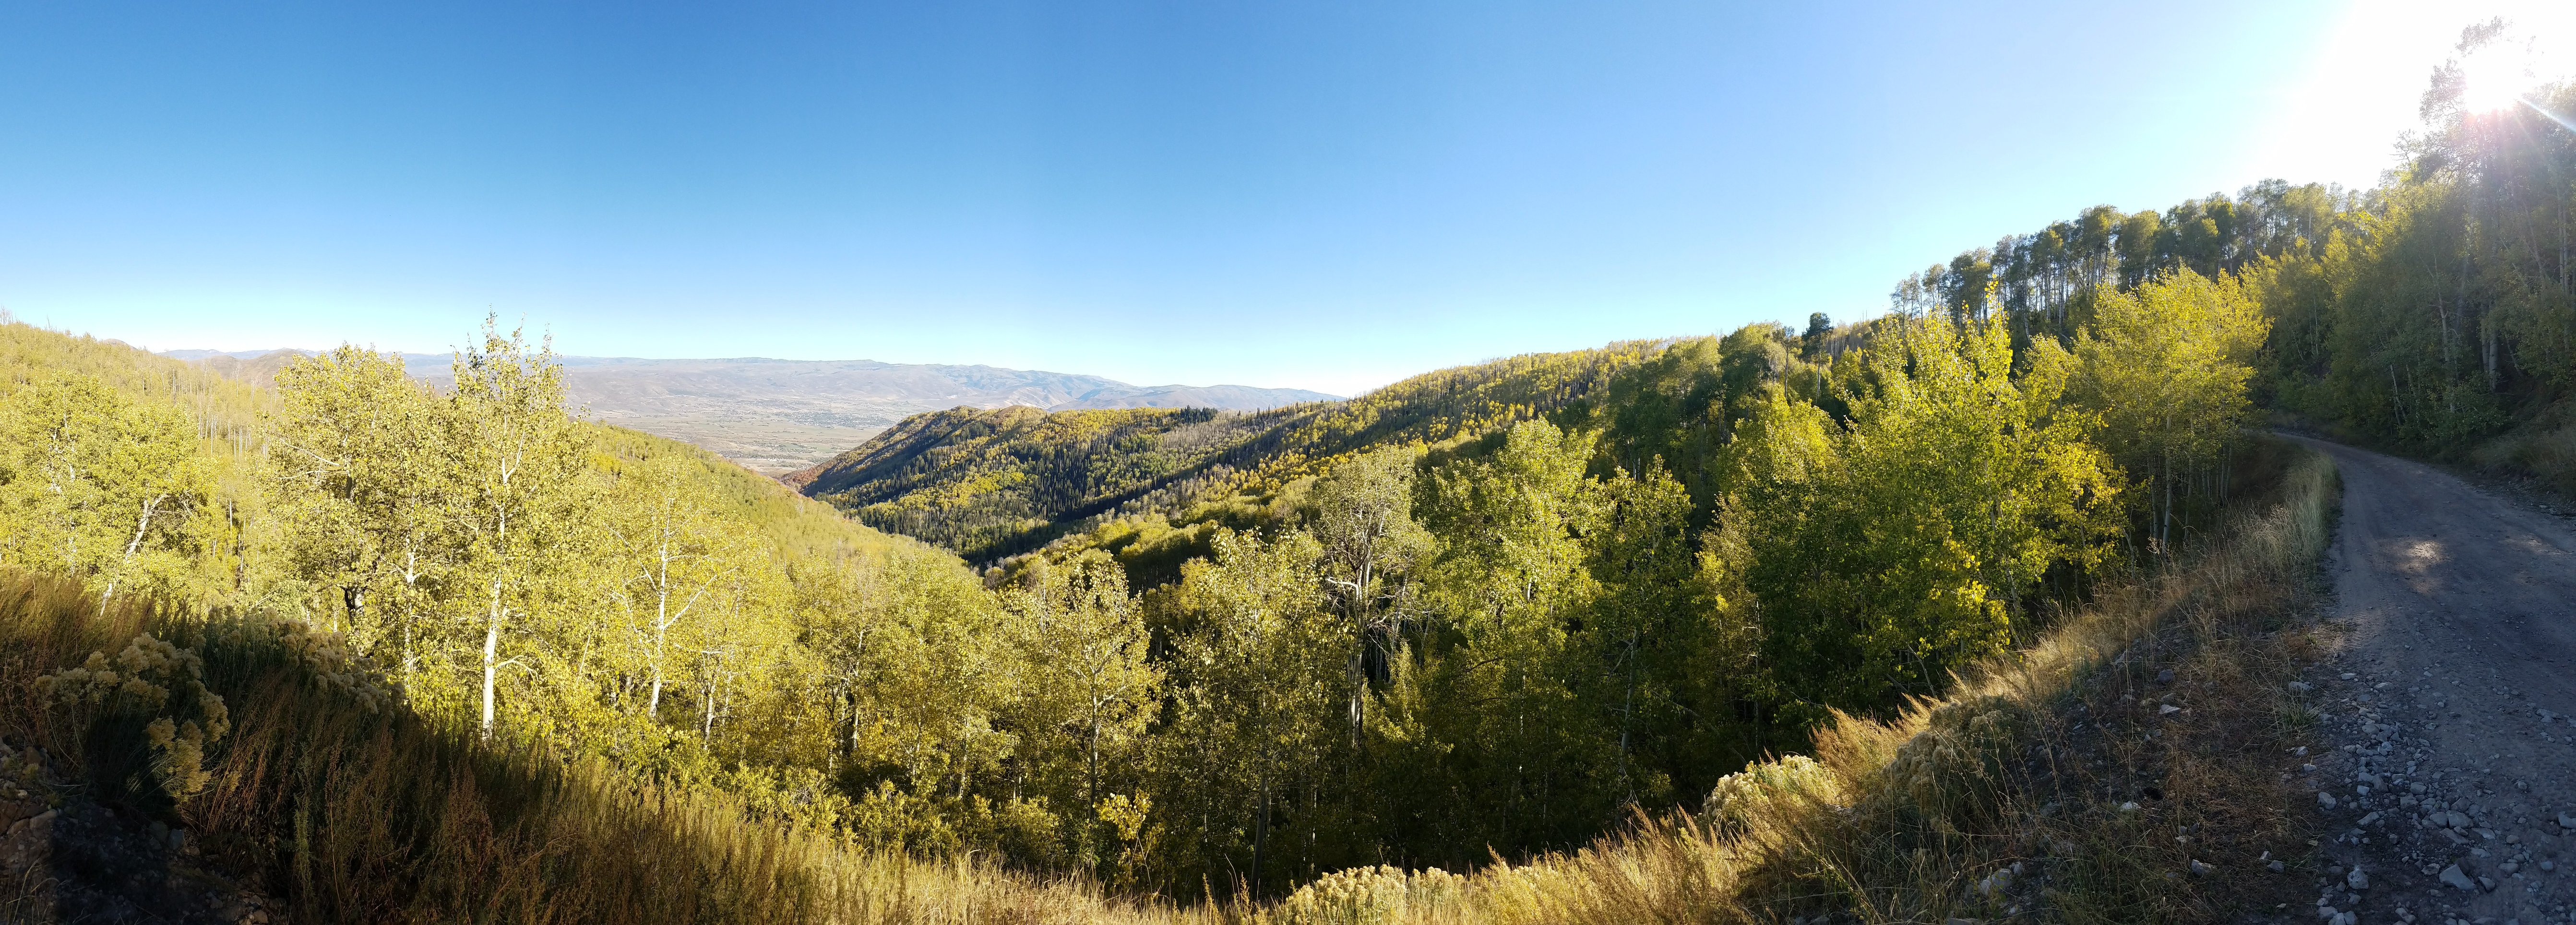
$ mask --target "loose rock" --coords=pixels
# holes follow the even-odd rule
[[[2463,891],[2474,890],[2476,885],[2461,869],[2456,863],[2443,869],[2439,875],[2439,880],[2444,884]]]

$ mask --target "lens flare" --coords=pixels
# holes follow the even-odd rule
[[[2533,80],[2526,57],[2519,49],[2510,47],[2489,47],[2471,55],[2460,63],[2462,80],[2461,105],[2470,113],[2482,113],[2511,108],[2519,102]]]

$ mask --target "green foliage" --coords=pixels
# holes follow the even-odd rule
[[[915,416],[814,471],[803,490],[879,528],[935,542],[979,562],[1025,553],[1065,537],[1059,557],[1106,546],[1141,528],[1114,526],[1119,519],[1186,528],[1211,522],[1244,529],[1243,500],[1269,500],[1300,479],[1312,477],[1343,457],[1386,445],[1431,444],[1477,437],[1520,421],[1552,416],[1582,422],[1594,395],[1619,371],[1661,352],[1659,343],[1629,342],[1589,351],[1526,355],[1417,376],[1354,399],[1247,414],[1194,409],[1045,412],[1017,406],[987,412],[963,408]],[[1252,521],[1270,522],[1267,512],[1250,512]],[[1178,576],[1157,568],[1157,582]]]
[[[1173,647],[1178,708],[1162,744],[1177,779],[1162,804],[1199,823],[1178,832],[1171,850],[1192,853],[1209,869],[1240,865],[1256,891],[1278,860],[1273,831],[1279,816],[1298,823],[1291,845],[1322,834],[1312,823],[1317,802],[1330,799],[1322,790],[1349,729],[1335,708],[1348,705],[1344,683],[1357,641],[1327,614],[1316,569],[1323,550],[1302,532],[1268,540],[1226,530],[1215,537],[1215,557],[1191,562],[1170,599],[1171,623],[1185,628]]]
[[[1698,338],[1524,357],[1425,375],[1350,401],[1261,412],[957,410],[918,417],[812,476],[806,490],[858,517],[1005,562],[979,576],[948,551],[878,533],[700,451],[570,417],[550,351],[489,324],[444,393],[409,380],[392,358],[348,347],[279,368],[254,480],[203,478],[186,523],[232,531],[146,538],[178,565],[159,593],[219,597],[292,628],[260,643],[292,650],[311,686],[426,730],[676,793],[717,794],[742,817],[890,853],[981,856],[1150,893],[1234,889],[1274,897],[1336,869],[1373,868],[1292,894],[1297,917],[1375,917],[1449,881],[1388,872],[1577,848],[1634,815],[1682,805],[1764,754],[1805,748],[1836,712],[1889,717],[2068,610],[2119,552],[2126,499],[2221,473],[2246,416],[2258,298],[2309,283],[2260,253],[2251,276],[2203,277],[2208,230],[2240,227],[2203,207],[2203,230],[2174,233],[2174,267],[2121,285],[2128,265],[2105,255],[2100,283],[2043,318],[1981,294],[1974,309]],[[88,415],[53,442],[77,457],[135,443],[172,455],[160,475],[239,466],[168,409],[89,379],[26,377],[11,420]],[[2013,264],[1967,260],[1936,294],[2013,276]],[[22,452],[7,464],[14,525],[43,458]],[[7,549],[56,549],[60,537],[12,525]],[[223,755],[176,721],[155,740]],[[274,738],[224,747],[282,755]]]
[[[1120,409],[1047,413],[1020,405],[987,412],[964,408],[915,416],[823,466],[804,490],[844,509],[871,525],[938,543],[980,560],[1022,551],[1060,535],[1063,524],[1108,511],[1172,480],[1201,475],[1286,418],[1281,412],[1234,416],[1203,409]]]
[[[1262,894],[1353,864],[1478,864],[1488,854],[1579,846],[1633,809],[1672,805],[1764,751],[1798,744],[1825,707],[1879,711],[2009,640],[2060,577],[2095,565],[2113,477],[2088,444],[2092,419],[2058,400],[2079,360],[2047,343],[2015,355],[2002,325],[1915,321],[1791,335],[1763,324],[1724,337],[1532,358],[1424,377],[1347,404],[1262,415],[955,413],[942,466],[910,469],[899,504],[1046,464],[1072,492],[973,502],[1070,504],[1111,494],[1171,512],[1113,518],[983,581],[937,549],[872,533],[692,449],[570,419],[547,351],[496,329],[461,358],[454,392],[424,389],[384,356],[347,348],[281,368],[260,508],[275,515],[247,556],[244,598],[311,620],[312,675],[369,704],[390,683],[408,713],[502,747],[548,749],[667,786],[733,794],[749,814],[891,850],[989,853],[1032,868],[1081,870],[1136,890],[1193,890],[1226,875]],[[2101,351],[2134,348],[2132,328],[2103,328]],[[1138,573],[1168,582],[1139,594]]]
[[[1945,315],[1955,320],[2001,318],[2010,322],[2017,348],[2039,339],[2069,340],[2092,322],[2094,300],[2101,292],[2130,290],[2163,276],[2185,272],[2213,278],[2310,251],[2327,240],[2356,199],[2339,188],[2316,184],[2294,186],[2282,180],[2265,180],[2235,194],[2215,193],[2167,209],[2125,214],[2109,206],[2095,206],[2035,233],[2007,237],[1994,246],[1968,252],[1902,280],[1891,297],[1900,313]]]
[[[1054,805],[1065,807],[1078,828],[1068,848],[1086,866],[1101,861],[1097,818],[1120,778],[1133,779],[1131,758],[1144,753],[1145,734],[1159,700],[1164,670],[1149,661],[1149,638],[1138,603],[1129,595],[1121,569],[1103,557],[1092,557],[1036,572],[1024,587],[1006,589],[1003,600],[1027,685],[1008,713],[1028,746],[1021,752],[1020,775]]]
[[[1819,721],[1824,708],[1888,708],[1899,695],[1934,695],[1952,668],[1998,651],[2015,639],[2016,621],[2028,619],[2052,570],[2089,568],[2106,556],[2117,481],[2101,452],[2089,443],[2091,418],[2061,406],[2068,358],[2044,342],[2030,372],[2015,382],[2007,332],[2000,320],[1957,326],[1945,321],[1913,319],[1896,322],[1842,386],[1853,409],[1850,427],[1835,434],[1817,412],[1777,398],[1757,412],[1737,462],[1744,490],[1729,499],[1728,514],[1739,522],[1748,561],[1738,567],[1762,611],[1768,665],[1796,720]]]
[[[2147,532],[2159,550],[2171,547],[2178,493],[2187,501],[2224,495],[2224,464],[2245,439],[2244,428],[2252,423],[2248,385],[2268,324],[2240,281],[2231,276],[2211,280],[2187,269],[2128,291],[2097,294],[2095,329],[2078,336],[2075,353],[2081,359],[2073,385],[2078,403],[2100,417],[2101,443],[2116,462],[2142,477],[2152,509]]]
[[[160,594],[199,594],[211,583],[198,554],[223,542],[228,532],[215,512],[215,465],[205,457],[186,414],[167,404],[132,401],[88,374],[56,374],[19,385],[0,407],[0,563],[98,579],[102,604],[122,588]]]

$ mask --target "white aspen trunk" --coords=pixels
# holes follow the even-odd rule
[[[1369,647],[1374,644],[1375,629],[1370,618],[1374,602],[1368,598],[1368,590],[1374,576],[1374,542],[1377,534],[1383,532],[1382,525],[1364,541],[1352,596],[1354,628],[1358,643],[1352,658],[1352,692],[1348,711],[1351,745],[1356,756],[1364,726],[1366,693],[1370,680],[1367,665]]]
[[[101,602],[102,612],[113,594],[125,568],[129,567],[148,531],[149,524],[156,512],[158,505],[169,497],[165,492],[142,504],[136,531],[126,547],[120,560],[118,574],[112,577],[102,594]]]
[[[495,686],[498,665],[497,646],[502,623],[501,580],[497,577],[492,581],[490,605],[482,655],[480,738],[488,741],[491,735],[495,714]]]
[[[717,679],[719,675],[718,670],[710,670],[707,688],[703,693],[704,712],[701,731],[702,741],[712,741],[712,729],[715,722]]]
[[[414,626],[417,615],[411,603],[416,599],[408,592],[404,597],[402,624],[400,663],[403,681],[408,688],[415,668]],[[404,584],[407,591],[414,591],[420,574],[418,568],[418,555],[416,547],[407,547],[405,558]]]
[[[654,610],[652,614],[652,698],[644,702],[644,716],[650,716],[656,721],[662,718],[662,648],[670,637],[670,530],[662,534],[662,556],[654,565],[659,571],[659,575],[654,575]]]
[[[1087,746],[1087,771],[1085,797],[1088,808],[1096,809],[1098,804],[1097,789],[1098,767],[1098,747],[1100,736],[1100,725],[1099,717],[1101,706],[1095,702],[1089,726],[1089,732]]]
[[[668,545],[666,540],[661,551],[658,576],[656,582],[657,604],[654,645],[652,655],[652,675],[651,690],[648,700],[648,717],[658,722],[658,705],[664,684],[664,666],[668,628],[670,624],[668,611],[669,587],[668,565],[669,561]]]

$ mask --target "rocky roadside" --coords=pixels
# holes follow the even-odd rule
[[[2327,566],[2336,595],[2326,629],[2330,652],[2290,684],[2309,739],[2273,759],[2323,831],[2313,862],[2314,916],[2331,925],[2379,922],[2511,925],[2575,922],[2576,802],[2576,659],[2576,528],[2552,512],[2415,462],[2316,441],[2339,465],[2346,493],[2340,532]]]
[[[67,923],[164,923],[266,925],[285,922],[276,903],[208,866],[185,831],[86,799],[39,749],[0,741],[0,920],[0,925]]]
[[[2554,793],[2566,780],[2539,782],[2517,775],[2501,751],[2484,755],[2448,753],[2424,733],[2462,721],[2518,734],[2538,753],[2555,753],[2560,763],[2576,753],[2576,728],[2567,717],[2532,705],[2512,688],[2492,685],[2494,672],[2437,663],[2407,678],[2369,671],[2340,671],[2330,662],[2299,683],[2319,710],[2323,746],[2287,756],[2296,765],[2282,775],[2306,782],[2329,829],[2315,914],[2335,925],[2375,921],[2532,925],[2570,921],[2576,885],[2566,868],[2576,847],[2576,808]]]

